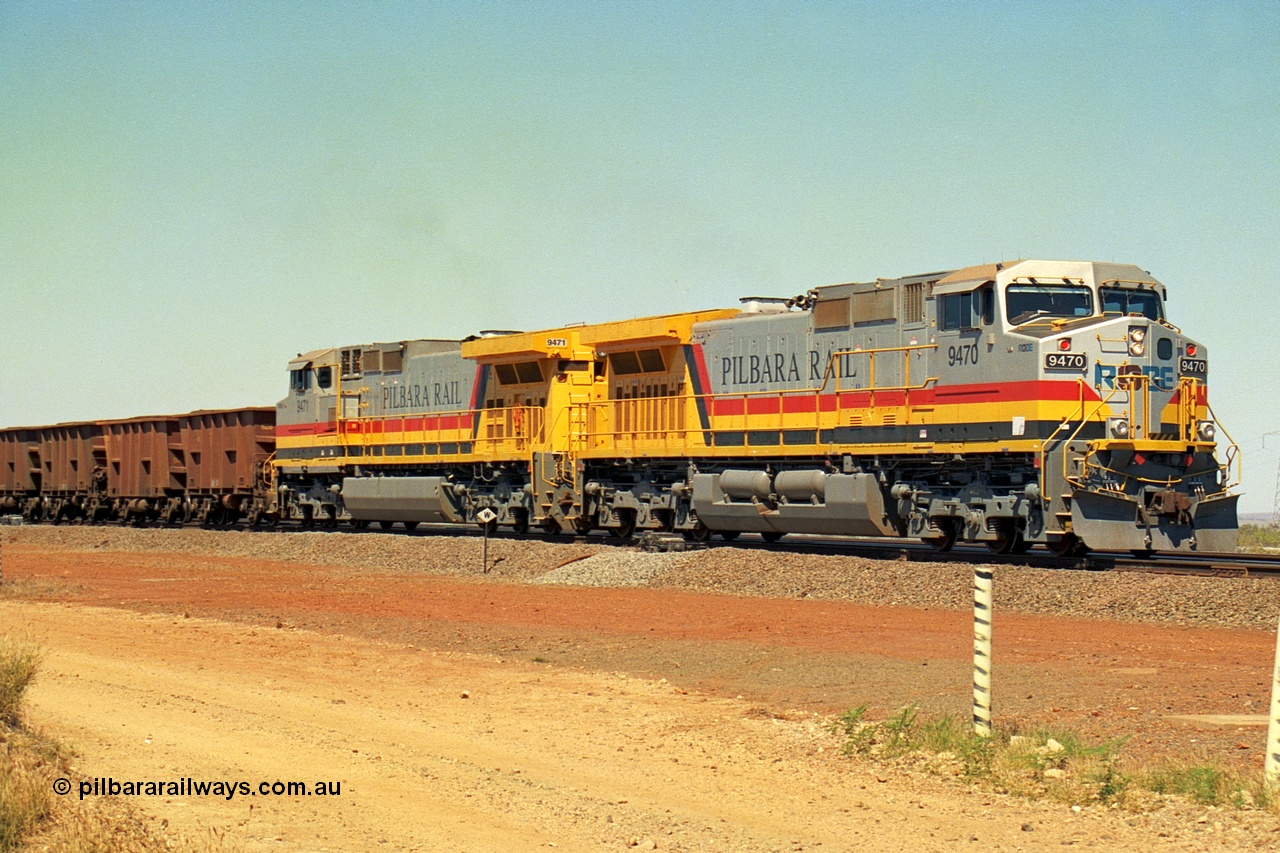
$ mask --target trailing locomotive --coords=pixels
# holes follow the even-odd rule
[[[638,529],[675,530],[694,538],[755,532],[771,540],[790,533],[919,537],[944,550],[958,541],[981,542],[1002,553],[1040,544],[1063,555],[1088,549],[1231,551],[1237,530],[1233,445],[1218,459],[1215,421],[1207,400],[1208,352],[1165,319],[1165,286],[1135,266],[1087,262],[1019,261],[923,275],[821,287],[789,300],[747,299],[743,307],[520,333],[489,333],[464,341],[411,341],[314,351],[290,362],[290,393],[279,405],[268,515],[316,523],[468,522],[547,531],[604,529],[624,537]]]

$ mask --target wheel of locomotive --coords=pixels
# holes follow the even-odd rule
[[[760,534],[764,542],[768,544],[772,544],[778,542],[785,536],[785,532],[773,531],[765,531]]]
[[[415,521],[405,521],[404,524],[405,529],[410,532],[414,531],[419,527],[419,522]]]
[[[1054,556],[1063,557],[1083,556],[1088,553],[1089,549],[1079,538],[1076,534],[1069,532],[1055,540],[1050,540],[1046,543],[1046,547]]]
[[[712,532],[701,520],[697,520],[692,528],[681,532],[684,538],[690,541],[699,542],[706,542],[712,537]]]
[[[323,509],[323,516],[321,520],[321,526],[326,529],[336,529],[339,523],[337,515],[337,510],[335,506],[331,505],[325,505]]]
[[[616,538],[625,539],[631,538],[634,534],[637,522],[637,515],[635,510],[625,509],[617,511],[619,526],[614,528],[609,528],[610,535]]]
[[[954,545],[958,537],[960,526],[958,520],[947,518],[939,518],[932,521],[933,526],[937,528],[941,535],[932,537],[922,537],[922,541],[936,551],[941,553],[950,551]]]
[[[1034,544],[1027,540],[1020,532],[1011,552],[1012,554],[1019,555],[1028,553]]]
[[[997,538],[989,540],[985,543],[990,551],[1001,555],[1013,553],[1021,536],[1014,523],[1011,519],[997,519],[993,525]]]
[[[661,532],[671,532],[674,528],[675,519],[674,514],[671,510],[653,510],[650,517],[657,522],[658,528]]]
[[[719,535],[723,541],[731,542],[737,539],[740,535],[740,531],[729,530],[727,531],[721,531]]]
[[[512,529],[516,534],[524,535],[529,531],[530,525],[528,511],[518,509],[511,511],[512,525]]]
[[[595,528],[594,519],[590,516],[582,516],[580,515],[573,520],[574,531],[579,535],[587,535]]]
[[[309,529],[315,527],[314,507],[309,504],[304,504],[301,508],[301,516],[300,524],[302,528]]]
[[[540,528],[543,534],[549,537],[557,536],[561,533],[562,529],[560,525],[555,518],[547,515],[540,523]]]

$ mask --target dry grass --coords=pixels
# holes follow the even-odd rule
[[[2,636],[0,640],[0,723],[10,727],[18,726],[20,709],[23,694],[34,678],[40,663],[40,653],[37,646],[29,642],[15,640],[8,636]]]
[[[69,765],[69,750],[53,739],[32,729],[21,720],[22,698],[38,671],[41,655],[37,645],[0,635],[0,853],[12,851],[46,851],[61,853],[157,853],[161,851],[184,850],[211,853],[232,849],[222,834],[211,830],[196,837],[177,837],[149,827],[129,804],[116,798],[97,798],[82,801],[73,794],[54,796],[52,787],[56,779],[69,779],[73,791],[78,790],[78,778]]]
[[[0,580],[0,599],[6,598],[18,600],[60,600],[77,595],[83,589],[79,585],[65,581],[41,578],[16,578],[11,580]]]

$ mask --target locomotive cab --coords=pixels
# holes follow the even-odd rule
[[[1005,379],[1035,378],[1037,406],[1012,420],[1011,434],[1037,438],[1038,490],[1046,504],[1045,542],[1055,550],[1068,550],[1086,540],[1091,548],[1145,552],[1153,550],[1231,550],[1236,532],[1235,497],[1227,492],[1235,449],[1230,447],[1224,464],[1216,459],[1216,425],[1207,401],[1208,352],[1165,319],[1165,286],[1132,265],[1073,262],[1024,261],[961,271],[939,282],[939,344],[942,348],[949,291],[990,288],[995,292],[998,333],[991,336],[992,350],[1005,350]]]

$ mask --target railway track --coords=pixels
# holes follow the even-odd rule
[[[1280,578],[1280,555],[1227,553],[1134,555],[1125,553],[1093,552],[1081,557],[1059,557],[1037,550],[1015,555],[998,555],[982,547],[960,546],[942,553],[921,542],[857,538],[838,538],[799,534],[770,543],[749,534],[729,542],[715,539],[702,543],[683,543],[684,548],[735,548],[746,551],[853,556],[862,558],[924,563],[1006,565],[1055,570],[1134,573],[1233,578]],[[414,529],[366,527],[309,527],[286,522],[270,527],[225,526],[188,524],[184,526],[258,533],[279,532],[325,532],[348,535],[428,537],[442,535],[482,538],[485,531],[469,525],[416,525]],[[495,540],[518,540],[536,538],[546,541],[627,547],[637,547],[642,537],[624,539],[600,534],[549,537],[540,533],[521,534],[499,528],[488,535]],[[154,525],[179,529],[185,525]],[[667,550],[660,545],[653,550]]]

